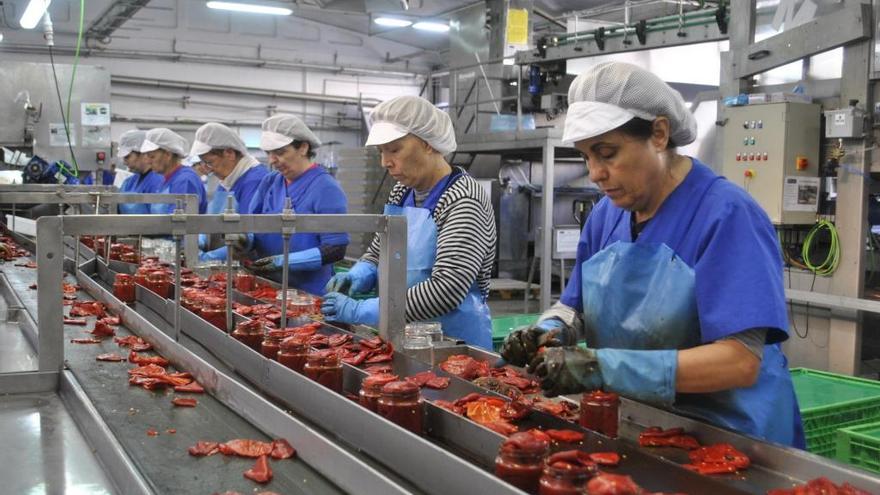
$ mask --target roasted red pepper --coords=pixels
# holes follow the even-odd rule
[[[95,324],[94,329],[90,333],[94,335],[102,337],[106,337],[115,336],[115,331],[107,324],[99,320]]]
[[[78,338],[76,339],[71,339],[70,341],[71,343],[82,344],[98,344],[102,343],[102,340],[90,338]]]
[[[199,384],[195,381],[193,381],[188,384],[184,385],[180,385],[174,386],[174,391],[184,393],[204,393],[204,388]]]
[[[739,451],[729,444],[722,443],[699,448],[689,453],[689,457],[692,463],[684,466],[703,475],[735,473],[739,470],[748,468],[750,464],[749,458],[743,453]]]
[[[272,480],[273,474],[268,462],[268,459],[266,455],[261,455],[257,460],[252,468],[244,472],[244,477],[245,477],[261,484],[267,483]]]
[[[556,441],[566,443],[574,443],[583,441],[584,437],[583,433],[571,430],[565,430],[549,429],[544,431],[550,438]]]
[[[600,473],[588,482],[586,492],[592,495],[640,495],[646,492],[634,482],[629,476],[607,473]]]
[[[287,440],[283,439],[277,439],[272,442],[273,447],[270,455],[273,459],[285,459],[293,457],[296,453],[296,451],[290,444]]]
[[[643,447],[673,447],[688,450],[692,450],[700,448],[699,442],[692,436],[683,434],[683,428],[673,428],[665,431],[658,427],[651,427],[643,431],[639,436],[639,445]]]
[[[209,456],[215,454],[219,451],[219,445],[217,442],[203,441],[198,441],[196,445],[188,448],[188,450],[190,455],[197,456]]]
[[[172,401],[172,405],[179,407],[196,407],[198,401],[193,398],[189,398],[175,397]]]
[[[617,466],[620,461],[620,455],[614,452],[594,452],[589,454],[590,459],[597,464],[601,466]]]
[[[235,455],[243,457],[248,457],[255,458],[269,455],[273,450],[273,443],[244,439],[234,439],[219,445],[219,451],[225,455]]]
[[[78,318],[72,318],[64,317],[63,320],[63,324],[67,325],[71,325],[84,326],[87,324],[87,320]]]
[[[115,353],[104,353],[106,354],[101,354],[96,357],[96,361],[118,362],[125,361],[125,357],[119,355]]]

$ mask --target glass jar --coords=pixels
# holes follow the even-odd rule
[[[423,405],[420,395],[420,387],[415,383],[404,381],[395,381],[383,386],[381,395],[377,403],[377,410],[378,414],[400,426],[418,435],[422,435],[423,411]]]
[[[133,251],[123,252],[120,256],[120,261],[127,263],[137,264],[139,261],[139,254]]]
[[[147,287],[159,296],[166,299],[170,296],[172,284],[171,283],[171,278],[169,273],[163,270],[155,270],[147,273],[146,278]]]
[[[313,314],[314,304],[312,296],[300,291],[293,289],[289,289],[287,292],[287,317],[291,318]],[[279,308],[281,307],[283,293],[279,292],[276,296],[276,301]]]
[[[113,295],[125,303],[133,303],[135,300],[135,287],[132,275],[119,273],[115,275],[113,287]]]
[[[148,272],[153,269],[149,267],[143,266],[137,269],[134,276],[134,283],[138,285],[147,286],[146,276]]]
[[[545,463],[542,476],[539,481],[538,495],[584,495],[586,486],[589,481],[597,472],[596,466],[584,466],[562,462],[558,462],[551,465]]]
[[[501,446],[495,461],[495,473],[499,478],[516,487],[531,494],[537,493],[545,462],[545,458],[549,450],[549,442],[528,433],[517,433],[512,435]]]
[[[309,337],[297,336],[292,336],[283,339],[279,346],[279,351],[277,356],[279,363],[299,373],[303,373],[309,352]]]
[[[378,401],[382,394],[382,388],[387,384],[399,380],[399,376],[389,373],[379,373],[370,375],[364,378],[362,382],[359,394],[359,404],[375,413],[378,413]]]
[[[317,350],[309,353],[304,369],[305,376],[338,393],[342,393],[343,385],[343,368],[338,353],[334,350],[328,349],[326,350]]]
[[[246,320],[238,323],[232,333],[232,336],[257,352],[261,352],[261,348],[264,337],[264,326],[262,321],[254,319],[255,320]]]
[[[256,289],[256,278],[254,274],[244,270],[240,270],[235,274],[234,281],[234,285],[235,289],[241,292],[250,292]]]
[[[128,246],[122,243],[114,243],[110,245],[110,259],[113,260],[121,261],[121,255],[128,250]]]
[[[274,335],[270,332],[266,333],[262,341],[260,349],[263,356],[272,360],[278,360],[278,354],[280,350],[280,344],[284,336]]]
[[[226,312],[226,302],[224,298],[214,296],[212,297],[204,297],[202,300],[202,304],[198,314],[204,319],[219,329],[225,331],[227,327]],[[259,346],[259,340],[256,345]]]
[[[579,422],[581,426],[613,438],[618,437],[619,407],[620,400],[618,394],[614,393],[598,390],[593,392],[583,393],[580,406],[580,417]]]

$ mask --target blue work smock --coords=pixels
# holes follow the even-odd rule
[[[805,440],[798,407],[787,365],[780,343],[788,338],[788,322],[784,292],[782,258],[775,231],[766,214],[743,189],[717,175],[695,158],[693,167],[683,181],[665,200],[634,242],[632,238],[630,212],[616,206],[607,198],[603,198],[590,215],[579,242],[575,268],[560,302],[584,314],[587,330],[587,345],[597,348],[623,348],[640,350],[681,349],[714,342],[751,329],[768,329],[759,376],[751,387],[700,394],[676,394],[672,410],[727,428],[786,445],[804,448]],[[602,286],[603,278],[615,276],[592,267],[595,259],[617,256],[629,243],[643,250],[651,250],[658,246],[672,253],[669,263],[681,259],[693,273],[694,316],[692,325],[678,325],[679,331],[688,334],[675,336],[662,329],[665,322],[655,320],[663,308],[647,309],[654,303],[662,304],[664,294],[638,294],[639,287],[628,287],[626,277],[617,282],[619,297],[603,305],[601,292],[585,292],[584,287]],[[666,336],[651,338],[652,329]],[[584,267],[591,280],[583,278]],[[630,305],[625,296],[636,301]]]
[[[157,193],[161,187],[164,180],[162,176],[152,171],[149,171],[143,174],[136,173],[125,179],[120,188],[120,192],[125,193],[139,193],[137,194]],[[126,214],[149,214],[149,204],[145,203],[120,203],[118,206],[119,213]]]
[[[192,168],[184,166],[180,166],[165,178],[158,193],[163,194],[194,194],[198,196],[199,200],[199,207],[198,212],[202,214],[206,213],[207,207],[207,198],[205,187],[197,173]],[[174,203],[155,203],[149,205],[149,212],[153,214],[172,214],[176,206]]]
[[[283,210],[286,198],[291,198],[293,211],[298,214],[347,214],[347,197],[339,184],[324,168],[314,165],[289,183],[278,171],[271,172],[262,179],[251,203],[250,214],[278,214]],[[290,271],[289,276],[289,286],[322,296],[326,284],[332,275],[332,264],[328,263],[313,271]],[[289,253],[299,252],[324,245],[348,245],[350,236],[346,233],[297,233],[290,236]],[[255,252],[255,259],[282,254],[283,248],[281,233],[274,234],[255,234],[253,248]]]
[[[233,206],[238,214],[248,214],[254,197],[262,180],[269,172],[265,165],[259,164],[250,168],[236,180],[232,187]],[[227,256],[227,246],[221,246],[211,250],[205,251],[209,247],[216,244],[211,241],[211,237],[206,234],[199,234],[199,245],[203,252],[200,259],[207,260],[225,260]],[[211,200],[208,204],[207,214],[222,214],[226,209],[226,204],[229,193],[221,183],[217,188]]]

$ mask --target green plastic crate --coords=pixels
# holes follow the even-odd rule
[[[841,461],[873,472],[880,473],[880,422],[876,422],[837,430],[836,458]]]
[[[535,314],[521,314],[500,316],[492,318],[492,330],[493,348],[497,351],[507,335],[517,328],[535,323],[541,315],[539,312]]]
[[[836,430],[868,423],[880,422],[880,382],[803,368],[791,369],[791,374],[801,413],[807,442],[807,450],[816,454],[833,458],[836,450]]]

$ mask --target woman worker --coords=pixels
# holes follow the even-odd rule
[[[270,164],[277,170],[265,176],[258,187],[250,207],[250,214],[280,213],[284,209],[286,200],[290,199],[292,209],[299,214],[343,214],[347,212],[347,199],[338,182],[321,167],[311,161],[321,142],[297,116],[278,114],[267,119],[262,123],[261,148],[268,153]],[[349,238],[348,233],[293,233],[289,245],[289,285],[312,294],[323,294],[325,285],[331,276],[333,263],[344,258]],[[254,234],[253,247],[259,259],[253,263],[252,268],[255,272],[262,273],[277,281],[281,281],[283,261],[283,241],[280,233],[267,234]]]
[[[488,196],[480,185],[462,169],[450,166],[444,157],[456,149],[454,130],[449,116],[426,100],[415,96],[400,96],[376,106],[371,116],[372,125],[366,145],[376,145],[381,153],[382,165],[397,182],[391,192],[384,213],[405,215],[407,220],[407,267],[406,322],[436,320],[441,322],[444,333],[480,347],[491,349],[491,320],[486,302],[491,270],[495,259],[496,233],[493,210]],[[379,239],[376,235],[367,253],[349,272],[337,275],[328,285],[322,311],[329,319],[349,323],[360,323],[375,326],[378,322],[378,298],[356,301],[342,293],[368,292],[376,285],[379,247]]]
[[[268,169],[249,153],[244,142],[235,131],[220,123],[211,122],[203,125],[196,132],[190,155],[198,157],[221,182],[207,208],[207,214],[219,214],[225,211],[227,198],[231,195],[235,212],[241,214],[250,213],[249,208],[261,181],[268,173]],[[200,233],[199,246],[201,251],[199,261],[225,260],[227,256],[227,246],[211,246],[210,236]]]
[[[154,128],[147,132],[140,151],[153,171],[163,176],[164,180],[158,192],[162,194],[194,194],[198,196],[199,205],[198,210],[200,214],[205,214],[207,206],[207,202],[205,188],[197,174],[189,167],[182,165],[181,161],[186,155],[187,141],[181,136],[167,128]],[[155,203],[149,205],[149,212],[153,214],[172,214],[175,208],[175,204],[165,203]]]
[[[120,135],[118,155],[133,174],[125,179],[120,188],[120,192],[127,193],[157,193],[161,187],[163,180],[162,176],[152,171],[148,162],[139,151],[146,137],[146,131],[136,130],[130,130]],[[145,203],[120,203],[117,210],[122,214],[149,214],[149,206]]]
[[[780,249],[768,216],[744,190],[719,176],[695,158],[676,154],[675,147],[693,142],[696,136],[696,123],[679,94],[650,72],[629,64],[603,62],[577,77],[571,85],[563,141],[574,145],[585,157],[590,177],[606,194],[593,210],[581,235],[574,272],[559,302],[543,314],[536,325],[510,334],[500,352],[511,365],[525,365],[540,378],[542,387],[549,396],[603,388],[642,401],[661,405],[713,424],[789,446],[806,446],[796,398],[780,343],[788,337]],[[587,347],[574,347],[581,340]]]

